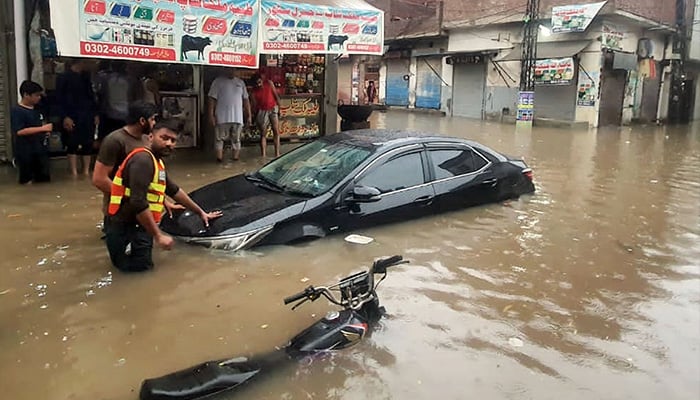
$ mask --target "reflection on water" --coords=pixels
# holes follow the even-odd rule
[[[627,128],[596,131],[543,129],[516,132],[515,127],[399,112],[373,115],[372,126],[435,131],[476,140],[510,155],[522,155],[535,171],[537,193],[517,200],[359,232],[376,239],[369,246],[353,245],[336,236],[300,246],[263,248],[234,255],[179,244],[171,253],[156,252],[156,271],[143,275],[124,275],[111,269],[98,231],[100,198],[86,181],[71,181],[58,170],[56,182],[46,186],[16,187],[12,171],[3,171],[0,209],[2,252],[0,291],[1,345],[0,368],[7,399],[136,399],[140,380],[214,358],[268,351],[281,344],[332,308],[321,301],[290,311],[280,300],[307,285],[330,283],[384,255],[403,254],[413,262],[393,269],[378,293],[389,314],[366,341],[347,351],[291,366],[229,398],[284,399],[417,399],[442,398],[537,399],[566,397],[572,399],[688,399],[700,397],[700,199],[700,135],[692,128]],[[169,169],[176,180],[187,189],[259,166],[254,148],[245,148],[242,162],[215,166],[197,155],[177,154]]]

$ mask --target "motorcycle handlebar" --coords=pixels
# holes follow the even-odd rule
[[[398,264],[403,261],[403,257],[400,255],[396,255],[391,257],[383,259],[378,260],[374,263],[373,270],[374,273],[385,273],[387,268]]]
[[[294,302],[303,298],[314,292],[314,290],[313,286],[310,286],[303,291],[291,296],[285,298],[284,300],[284,304],[286,305],[290,303]]]

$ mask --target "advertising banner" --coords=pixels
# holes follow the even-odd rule
[[[120,0],[116,1],[96,0],[79,1],[80,55],[85,56],[150,61],[190,63],[256,68],[258,64],[258,8],[256,0]]]
[[[530,91],[519,91],[518,96],[516,123],[519,125],[532,125],[534,118],[534,92]]]
[[[266,0],[261,1],[261,53],[307,53],[311,52],[337,54],[383,54],[383,12],[378,10],[344,9],[295,3],[288,3]]]
[[[607,49],[621,51],[624,49],[622,43],[624,39],[624,32],[616,26],[609,24],[604,24],[602,28],[601,44],[602,48]]]
[[[575,63],[572,57],[565,57],[567,58],[545,59],[537,60],[535,64],[535,85],[570,85],[575,75]]]
[[[606,3],[605,2],[577,5],[552,7],[551,30],[554,33],[579,32],[584,32]]]
[[[577,99],[577,106],[590,107],[594,107],[598,96],[598,92],[597,88],[599,79],[599,72],[595,72],[591,72],[587,74],[582,73],[579,75]]]

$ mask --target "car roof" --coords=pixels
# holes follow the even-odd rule
[[[460,138],[439,135],[434,133],[400,129],[363,129],[359,130],[345,131],[325,136],[324,140],[334,143],[341,142],[356,146],[370,148],[376,151],[381,148],[386,150],[404,145],[413,144],[420,144],[433,142],[440,143],[449,143],[464,144],[492,154],[495,157],[503,161],[505,158],[502,154],[479,143],[472,141]]]

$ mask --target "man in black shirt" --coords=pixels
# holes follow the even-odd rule
[[[20,94],[22,98],[19,103],[11,109],[11,129],[14,142],[14,150],[16,162],[19,172],[19,183],[24,184],[35,182],[46,182],[50,181],[48,147],[48,136],[53,128],[53,124],[45,122],[43,114],[35,108],[40,101],[43,89],[38,83],[31,81],[24,81],[20,86]]]
[[[177,124],[170,121],[161,121],[155,125],[148,139],[147,149],[140,148],[132,151],[120,167],[113,181],[108,216],[109,222],[106,226],[106,244],[113,264],[119,269],[126,272],[144,271],[153,267],[152,254],[154,237],[159,247],[169,251],[173,244],[173,238],[161,231],[158,225],[164,210],[164,196],[168,195],[202,218],[208,228],[209,220],[221,217],[222,211],[205,212],[182,190],[168,177],[161,159],[168,156],[174,149],[177,138]]]

